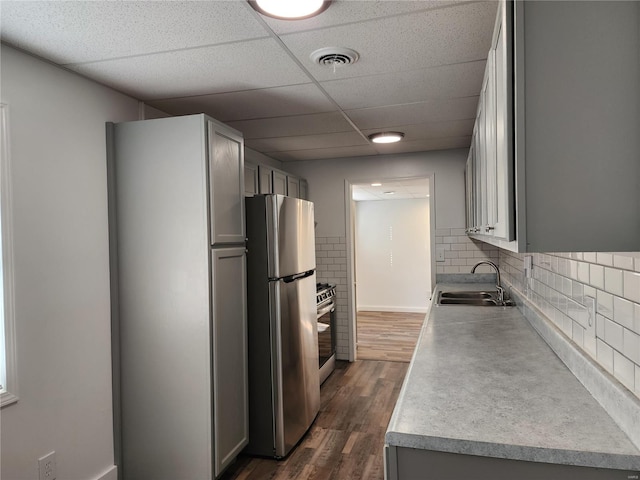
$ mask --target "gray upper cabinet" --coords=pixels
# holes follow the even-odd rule
[[[220,244],[244,242],[245,236],[244,207],[244,149],[243,138],[235,130],[213,121],[208,121],[209,159],[209,173],[211,189],[210,199],[211,217],[211,244]]]
[[[258,165],[258,172],[259,194],[267,194],[274,193],[273,188],[273,182],[272,178],[273,168],[263,165]]]
[[[301,198],[300,195],[300,180],[298,177],[287,175],[287,195],[293,197],[297,198]]]
[[[307,199],[308,193],[308,186],[307,181],[298,177],[272,167],[260,164],[257,167],[257,171],[258,193],[263,194],[274,193],[298,198]],[[251,176],[247,172],[246,176]],[[246,184],[250,180],[245,180]],[[247,191],[247,186],[244,190]]]
[[[303,179],[300,179],[300,186],[299,184],[300,189],[299,191],[300,193],[299,198],[306,200],[310,199],[309,198],[308,191],[308,184],[307,180]]]
[[[259,192],[258,183],[258,167],[253,164],[245,162],[244,167],[244,192],[245,196],[253,196]]]
[[[277,194],[286,195],[288,194],[287,185],[287,176],[284,172],[274,169],[273,168],[272,175],[272,179],[273,193]]]
[[[513,251],[526,252],[613,251],[640,251],[640,56],[640,4],[636,2],[501,2],[483,86],[475,135],[473,161],[477,163],[471,202],[475,202],[476,217],[467,232],[478,239]]]

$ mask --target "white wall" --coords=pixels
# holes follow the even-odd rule
[[[1,478],[9,480],[33,480],[38,478],[37,459],[52,450],[56,451],[58,480],[89,480],[114,477],[111,370],[110,306],[105,121],[136,120],[139,108],[138,101],[10,48],[1,46],[1,101],[9,105],[10,157],[12,172],[14,236],[15,301],[19,402],[1,409]]]
[[[318,223],[316,235],[345,237],[345,226],[344,183],[345,179],[355,183],[360,183],[381,178],[386,179],[413,177],[423,177],[434,172],[435,192],[432,192],[431,200],[435,202],[435,228],[464,228],[464,170],[468,149],[452,150],[395,155],[333,159],[318,161],[288,162],[283,163],[283,169],[308,179],[310,200],[315,203],[316,220]]]
[[[405,200],[366,201],[356,202],[356,231],[357,311],[426,312],[431,290],[429,199],[409,199]]]

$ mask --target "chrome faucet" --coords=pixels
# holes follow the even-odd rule
[[[503,304],[505,303],[504,296],[504,289],[501,284],[500,272],[498,266],[494,263],[490,261],[481,261],[472,267],[471,272],[473,275],[478,266],[485,264],[490,266],[495,269],[497,282],[496,286],[497,294],[498,298],[497,299],[499,303]]]

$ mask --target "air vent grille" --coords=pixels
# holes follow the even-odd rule
[[[340,66],[353,64],[358,60],[359,54],[353,50],[347,48],[337,47],[327,47],[315,51],[309,56],[314,63],[325,66]]]

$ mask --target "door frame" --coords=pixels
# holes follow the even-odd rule
[[[436,223],[435,212],[435,172],[430,172],[421,175],[398,177],[344,179],[345,205],[345,224],[347,251],[347,274],[348,330],[349,346],[348,359],[351,363],[357,360],[357,350],[356,346],[357,330],[356,320],[357,316],[356,291],[354,282],[355,276],[355,256],[353,222],[355,212],[352,206],[352,190],[353,185],[370,183],[378,181],[396,181],[423,178],[429,182],[429,218],[430,242],[431,288],[435,285],[436,272],[435,255],[435,227]]]

